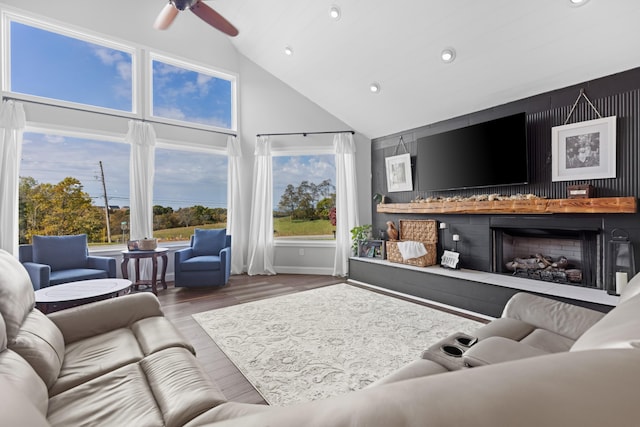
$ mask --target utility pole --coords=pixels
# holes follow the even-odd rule
[[[107,194],[105,181],[103,168],[102,161],[99,161],[100,170],[101,174],[101,180],[103,189],[105,208],[106,223],[107,235],[108,243],[111,243],[110,217],[109,207]]]

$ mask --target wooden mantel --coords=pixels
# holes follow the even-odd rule
[[[635,197],[609,197],[605,198],[544,199],[482,201],[445,201],[377,204],[377,213],[428,214],[543,214],[566,213],[637,213],[637,201]]]

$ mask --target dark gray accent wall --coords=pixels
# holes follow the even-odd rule
[[[595,197],[640,197],[640,67],[628,71],[564,88],[441,122],[424,126],[373,140],[371,148],[372,168],[372,193],[381,193],[387,195],[392,203],[405,203],[420,197],[440,196],[444,197],[457,195],[464,197],[476,194],[504,194],[530,193],[553,199],[566,198],[568,184],[592,184],[595,188]],[[394,155],[401,135],[412,156],[417,156],[417,140],[423,137],[525,111],[527,115],[528,152],[530,171],[530,182],[526,185],[507,186],[437,192],[387,192],[384,158]],[[563,125],[582,89],[603,117],[616,115],[617,145],[616,155],[617,178],[611,179],[552,182],[551,167],[551,129],[555,126]],[[491,271],[491,234],[489,226],[494,215],[466,215],[448,214],[432,215],[378,214],[372,200],[372,223],[375,234],[386,229],[386,221],[404,219],[434,219],[448,223],[450,228],[440,233],[438,260],[444,245],[448,249],[452,247],[451,234],[456,233],[462,237],[457,249],[461,254],[463,267],[484,271]],[[605,234],[604,249],[613,228],[622,228],[628,232],[634,244],[636,265],[640,267],[640,214],[555,214],[543,215],[549,222],[559,218],[572,221],[587,219],[600,221]],[[568,123],[574,123],[599,118],[582,97]],[[507,162],[509,153],[502,153]]]

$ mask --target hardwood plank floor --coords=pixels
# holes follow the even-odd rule
[[[158,296],[165,316],[170,319],[195,348],[197,357],[207,373],[217,384],[228,400],[247,403],[266,403],[262,397],[192,317],[192,314],[267,298],[299,292],[345,282],[346,280],[331,276],[291,274],[281,274],[270,276],[249,276],[245,274],[231,276],[228,284],[222,288],[202,289],[174,288],[173,283],[168,283],[168,290],[159,289]],[[448,310],[443,310],[484,322],[486,320]],[[423,302],[416,302],[423,305],[442,310],[442,308]],[[398,297],[378,290],[368,289],[380,293]],[[399,297],[415,302],[415,300]]]

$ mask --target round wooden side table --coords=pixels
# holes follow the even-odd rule
[[[160,277],[160,282],[165,290],[167,289],[166,280],[165,281],[168,261],[168,248],[157,248],[153,250],[126,250],[122,251],[123,259],[121,265],[122,274],[123,278],[128,279],[128,263],[130,259],[135,259],[135,281],[133,281],[133,285],[137,290],[139,285],[151,285],[152,292],[157,295],[157,284],[158,262],[158,258],[163,258],[162,271]],[[140,259],[152,259],[152,273],[151,280],[140,280]]]

